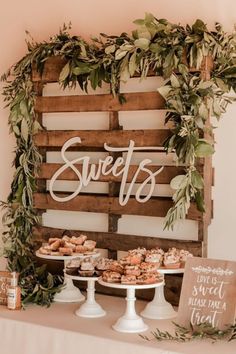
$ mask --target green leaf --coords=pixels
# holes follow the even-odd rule
[[[213,86],[213,82],[209,81],[203,81],[198,85],[198,89],[207,89]]]
[[[117,49],[116,53],[115,54],[115,60],[119,60],[123,58],[127,53],[127,51],[125,50]]]
[[[77,76],[79,75],[86,74],[90,73],[93,69],[88,63],[81,62],[77,62],[77,66],[73,68],[73,71],[72,69],[73,74]]]
[[[105,48],[105,52],[106,54],[110,54],[115,52],[116,46],[115,44],[108,46]]]
[[[195,149],[195,153],[196,157],[206,157],[211,156],[214,152],[214,148],[211,144],[206,141],[202,140],[199,140],[197,145]]]
[[[134,42],[134,45],[138,48],[142,49],[143,50],[147,50],[149,48],[150,40],[145,38],[138,38],[140,39],[136,39]]]
[[[198,189],[202,189],[204,186],[204,182],[202,177],[198,171],[193,171],[191,174],[191,180],[194,187]]]
[[[178,79],[176,75],[174,74],[172,74],[170,78],[172,87],[177,88],[181,87],[180,86],[179,80]]]
[[[21,135],[23,139],[27,142],[29,135],[29,130],[28,125],[25,119],[22,119],[21,124]]]
[[[70,73],[70,66],[69,61],[63,68],[60,73],[59,78],[59,82],[63,82],[68,76]]]
[[[202,102],[199,108],[199,115],[206,120],[207,120],[208,116],[209,116],[209,112],[205,104],[203,103]]]
[[[129,60],[129,64],[128,64],[130,76],[133,76],[137,68],[136,59],[136,55],[137,57],[136,50],[131,56]]]
[[[146,26],[141,26],[143,27],[139,27],[137,30],[139,40],[140,39],[144,39],[151,40],[151,34],[148,30]]]
[[[183,183],[184,185],[186,180],[186,175],[178,175],[172,179],[170,183],[170,187],[175,190],[177,190],[183,187]]]
[[[197,207],[197,209],[201,212],[205,212],[205,205],[202,193],[200,192],[202,191],[197,191],[195,195],[195,200]]]
[[[196,34],[197,33],[200,34],[204,32],[205,31],[207,31],[207,28],[203,21],[199,19],[197,19],[192,27],[192,28]]]
[[[172,89],[172,87],[168,85],[164,85],[166,86],[163,86],[157,89],[157,90],[160,94],[162,97],[166,99],[167,98],[169,94]]]

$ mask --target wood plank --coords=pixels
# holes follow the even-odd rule
[[[110,112],[109,115],[109,130],[112,131],[122,130],[122,126],[119,125],[119,113],[117,112]],[[116,233],[118,230],[118,221],[121,217],[121,215],[112,214],[108,214],[108,232]],[[119,196],[120,184],[110,180],[109,183],[109,194],[107,194],[111,197],[117,197]],[[110,247],[108,249],[108,257],[110,258],[117,259],[117,251]],[[122,152],[110,152],[109,155],[112,156],[114,162],[117,158],[122,156]]]
[[[165,102],[162,96],[158,92],[154,91],[155,92],[141,92],[127,93],[123,95],[126,101],[125,103],[120,104],[118,97],[113,97],[113,94],[85,95],[63,96],[54,96],[36,97],[35,106],[35,110],[42,113],[63,112],[80,112],[123,111],[148,110],[153,110],[164,109]]]
[[[73,146],[97,147],[99,148],[103,147],[105,142],[110,146],[115,147],[128,147],[131,139],[135,142],[135,146],[142,147],[162,147],[164,142],[170,134],[170,131],[167,129],[153,130],[127,130],[126,131],[118,130],[111,131],[105,130],[97,130],[91,131],[83,130],[79,131],[75,130],[69,131],[42,131],[38,133],[34,136],[34,141],[37,146],[44,147],[61,147],[65,142],[74,137],[80,137],[82,143],[78,144],[74,144]]]
[[[41,75],[36,69],[36,65],[33,65],[32,77],[32,81],[35,82],[41,81],[50,83],[51,82],[57,82],[59,78],[60,73],[67,61],[66,59],[59,56],[55,56],[47,59],[44,66],[43,74]],[[213,66],[213,62],[211,57],[206,57],[206,59],[204,58],[202,66],[203,69],[205,63],[204,60],[207,60],[209,65]],[[151,69],[148,73],[148,76],[156,76],[155,71],[154,73]],[[192,72],[199,72],[199,69],[193,68],[188,69]],[[134,77],[135,76],[140,76],[140,74],[135,73]]]
[[[155,176],[156,183],[161,184],[169,184],[172,178],[173,178],[177,175],[184,173],[184,167],[169,166],[165,166],[161,173]],[[57,163],[42,163],[37,178],[40,179],[51,179],[57,170],[64,165]],[[59,177],[60,180],[78,180],[76,173],[71,169],[66,169]],[[98,181],[103,182],[121,182],[122,176],[114,176],[111,174],[107,175],[101,175]],[[130,165],[127,178],[127,183],[131,182],[134,176],[138,169],[138,165]],[[136,183],[141,183],[148,177],[148,173],[144,171],[140,171],[136,179]],[[163,166],[148,165],[148,169],[153,173],[161,168]],[[74,164],[75,168],[82,174],[82,164]],[[116,169],[119,171],[124,167],[122,166]],[[91,165],[89,165],[88,174],[90,171]],[[99,164],[96,164],[96,172]]]
[[[111,248],[117,251],[127,251],[139,247],[144,247],[148,249],[159,247],[167,251],[169,248],[174,247],[188,250],[190,252],[195,256],[202,256],[202,243],[199,241],[185,240],[173,239],[169,239],[158,237],[150,237],[126,234],[122,234],[111,232],[99,232],[95,231],[75,230],[66,230],[66,234],[78,237],[82,233],[87,235],[89,239],[91,239],[97,242],[97,248],[107,249]],[[65,234],[65,230],[63,229],[42,226],[38,226],[33,228],[34,242],[38,243],[47,242],[50,237],[56,237],[61,238]]]
[[[107,197],[95,195],[80,195],[67,202],[57,202],[51,197],[49,193],[34,193],[34,204],[35,208],[40,209],[66,210],[73,211],[78,211],[119,214],[128,215],[139,215],[150,216],[165,217],[168,210],[172,207],[173,203],[171,198],[163,197],[156,197],[149,200],[145,203],[140,203],[131,197],[125,206],[121,206],[119,203],[119,199],[115,197]],[[202,214],[196,208],[195,204],[191,204],[187,217],[188,219],[197,220],[201,220]],[[60,194],[61,197],[69,195],[67,194]]]

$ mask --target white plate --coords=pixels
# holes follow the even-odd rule
[[[83,254],[79,253],[75,254],[75,253],[70,256],[63,256],[45,255],[41,254],[39,251],[36,251],[36,256],[43,259],[56,260],[69,260],[73,259],[78,258],[82,259],[92,257],[92,258],[96,258],[100,256],[100,253],[97,251],[95,251],[95,253],[87,255],[88,254]]]
[[[164,281],[151,284],[142,284],[144,285],[138,284],[130,285],[118,283],[110,283],[103,281],[101,277],[99,277],[98,282],[100,284],[107,287],[121,289],[144,289],[155,288],[163,285],[164,283]]]

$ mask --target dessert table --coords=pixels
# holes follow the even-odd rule
[[[64,288],[60,292],[55,295],[54,300],[56,302],[79,302],[84,301],[85,297],[84,296],[79,289],[80,288],[75,287],[71,278],[69,278],[65,272],[67,264],[70,260],[75,259],[77,258],[82,259],[89,257],[95,258],[100,256],[100,255],[99,251],[92,255],[75,254],[70,256],[60,256],[44,255],[36,251],[36,256],[39,258],[50,260],[57,260],[64,261]]]
[[[142,316],[146,318],[155,319],[169,319],[173,318],[177,316],[177,312],[175,311],[173,307],[170,303],[166,301],[164,294],[164,288],[165,282],[160,286],[155,288],[155,292],[153,300],[147,304],[145,308],[141,313]],[[184,268],[172,269],[162,268],[158,268],[158,272],[164,275],[167,274],[179,274],[184,273]]]
[[[97,294],[97,300],[107,312],[107,316],[100,318],[91,319],[79,317],[74,314],[78,306],[76,303],[53,303],[50,308],[44,308],[34,305],[28,306],[26,310],[18,311],[9,311],[5,306],[0,306],[0,327],[1,339],[0,352],[4,354],[76,354],[80,353],[87,354],[132,354],[198,354],[199,352],[210,354],[235,354],[236,350],[236,342],[219,342],[213,345],[211,341],[202,340],[186,343],[145,341],[136,333],[131,333],[127,334],[114,331],[111,326],[123,312],[124,304],[124,298],[113,297]],[[157,327],[161,330],[173,331],[174,327],[171,320],[164,320],[160,321],[147,319],[146,322],[150,329],[144,334],[148,336]],[[146,302],[137,300],[136,305],[137,312],[141,312],[146,305]]]
[[[143,319],[136,313],[135,306],[136,299],[135,296],[135,290],[138,289],[142,289],[142,290],[159,287],[163,285],[163,281],[157,283],[151,284],[139,285],[137,284],[133,285],[129,285],[118,283],[109,283],[102,280],[102,278],[98,279],[99,284],[107,287],[119,289],[125,289],[127,294],[126,299],[126,307],[125,314],[119,318],[113,326],[112,325],[113,329],[119,332],[130,333],[138,333],[146,331],[148,329],[148,325],[144,323]]]

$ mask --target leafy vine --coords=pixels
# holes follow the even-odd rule
[[[6,83],[3,94],[10,109],[9,121],[10,129],[17,141],[16,155],[14,163],[16,169],[8,201],[2,204],[6,211],[3,220],[7,228],[4,234],[4,254],[8,259],[9,269],[19,271],[21,275],[21,284],[25,299],[41,304],[49,304],[58,288],[58,279],[54,278],[43,269],[37,268],[33,260],[33,247],[32,226],[39,222],[33,208],[33,193],[35,189],[35,178],[42,158],[33,142],[33,136],[41,127],[37,119],[37,114],[34,110],[35,92],[31,77],[33,66],[41,73],[48,57],[59,56],[67,60],[60,74],[59,81],[62,88],[80,86],[86,93],[89,83],[94,90],[104,83],[110,84],[113,95],[117,95],[122,103],[124,98],[119,92],[119,81],[125,82],[137,73],[144,79],[150,71],[165,78],[165,84],[157,90],[166,100],[166,122],[173,122],[173,129],[165,144],[165,152],[175,152],[177,157],[176,163],[185,165],[186,174],[174,178],[170,185],[175,189],[173,207],[168,211],[164,226],[171,229],[177,221],[185,218],[191,202],[195,201],[199,210],[204,211],[203,189],[204,185],[202,177],[197,168],[197,158],[209,156],[214,152],[213,141],[204,139],[204,133],[211,135],[211,128],[208,122],[209,114],[216,116],[218,120],[232,99],[227,94],[232,90],[236,93],[236,33],[226,34],[220,25],[216,24],[215,29],[210,32],[202,21],[198,20],[191,26],[185,27],[171,23],[164,19],[157,19],[151,14],[146,14],[145,18],[134,21],[138,28],[130,35],[123,33],[119,36],[109,36],[102,33],[99,38],[92,38],[92,42],[88,43],[80,37],[69,35],[69,27],[64,26],[57,35],[53,36],[48,42],[38,43],[33,40],[28,41],[28,53],[6,73],[1,77]],[[213,59],[214,66],[210,78],[201,78],[199,70],[204,59],[209,56]]]

